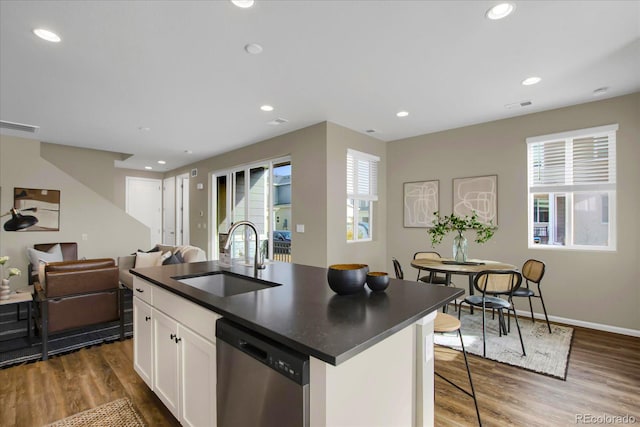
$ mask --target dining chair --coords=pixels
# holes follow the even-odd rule
[[[504,314],[503,310],[507,309],[507,317],[512,310],[514,316],[522,348],[523,356],[526,356],[526,354],[517,315],[511,301],[511,297],[514,291],[519,288],[522,282],[522,276],[520,272],[513,270],[487,270],[477,273],[474,279],[474,287],[480,294],[471,295],[466,297],[460,304],[460,309],[458,312],[458,318],[460,318],[462,304],[466,303],[473,307],[482,307],[483,343],[483,357],[486,357],[486,309],[495,310],[498,312],[499,327],[500,335],[507,334],[507,328],[504,319]],[[505,295],[507,299],[500,298],[501,295]]]
[[[402,268],[398,260],[394,257],[393,256],[392,260],[396,277],[398,279],[402,280],[404,279],[404,275],[402,269]]]
[[[473,398],[479,426],[482,426],[478,404],[466,352],[460,329],[461,327],[461,321],[450,315],[438,312],[434,321],[434,333],[444,334],[445,333],[457,332],[461,345],[466,367],[469,382],[471,391],[468,391],[436,371],[433,372],[439,377],[455,387],[469,396]]]
[[[525,287],[520,287],[513,292],[511,296],[514,297],[528,297],[530,308],[532,322],[535,322],[533,311],[531,297],[540,298],[549,332],[552,333],[552,332],[541,290],[541,281],[545,273],[545,264],[541,261],[533,259],[529,259],[524,264],[522,268],[522,275],[525,280]],[[538,290],[537,294],[529,287],[530,283],[537,285]],[[508,328],[510,332],[510,320],[509,322]]]
[[[417,280],[422,282],[436,284],[445,285],[449,282],[448,277],[439,275],[434,272],[429,272],[427,275],[420,277],[421,270],[418,270]],[[433,251],[419,251],[414,254],[413,259],[441,259],[440,253]]]

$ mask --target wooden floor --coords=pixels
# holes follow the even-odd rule
[[[640,339],[585,329],[576,328],[566,382],[470,355],[470,362],[484,426],[555,426],[576,425],[576,416],[580,414],[595,416],[630,415],[640,424]],[[0,426],[37,427],[122,397],[128,397],[149,426],[175,426],[180,425],[132,369],[132,339],[86,349],[48,360],[0,370]],[[470,426],[477,425],[472,399],[436,377],[436,426]],[[465,386],[466,374],[461,353],[438,348],[436,352],[436,370]]]

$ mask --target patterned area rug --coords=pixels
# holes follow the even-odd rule
[[[552,333],[549,334],[546,322],[537,319],[534,324],[529,317],[518,317],[527,356],[523,357],[519,338],[514,319],[511,319],[511,332],[507,335],[499,336],[497,314],[494,320],[488,311],[486,318],[486,358],[492,360],[550,376],[559,379],[566,380],[567,369],[573,334],[573,328],[551,324]],[[482,316],[480,311],[476,309],[474,316],[463,310],[461,318],[461,330],[466,350],[471,353],[482,357],[483,351],[482,328]],[[434,343],[461,351],[457,333],[451,334],[435,334]],[[450,309],[449,314],[457,317],[457,313]]]
[[[97,407],[87,410],[47,425],[46,427],[102,427],[106,426],[113,427],[144,427],[145,425],[141,417],[137,412],[128,398],[122,398]]]

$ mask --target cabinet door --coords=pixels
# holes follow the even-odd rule
[[[183,325],[179,325],[179,333],[181,352],[181,372],[182,394],[181,402],[182,406],[181,423],[186,426],[199,427],[215,427],[216,420],[216,349],[214,344],[198,335]]]
[[[177,419],[180,419],[180,400],[179,347],[177,340],[178,326],[177,322],[156,309],[152,309],[153,324],[154,356],[154,383],[153,390],[165,405]]]
[[[134,363],[134,369],[151,389],[153,389],[153,335],[152,308],[140,299],[134,296],[133,301],[133,325]]]

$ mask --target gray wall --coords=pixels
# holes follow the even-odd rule
[[[194,168],[198,169],[197,177],[190,179],[190,243],[201,248],[208,248],[211,228],[207,223],[207,229],[196,226],[211,217],[210,185],[211,173],[254,162],[290,155],[292,163],[292,184],[291,188],[293,203],[292,218],[290,228],[292,232],[292,260],[296,263],[319,266],[326,266],[327,258],[327,248],[326,235],[327,223],[326,212],[323,207],[327,205],[326,155],[327,123],[320,123],[315,125],[198,162],[167,173],[166,177],[188,172]],[[295,224],[305,224],[305,233],[299,233],[295,231]],[[205,187],[201,190],[195,189],[199,182]],[[206,214],[205,219],[199,216],[200,210]]]
[[[6,232],[3,228],[0,232],[0,254],[10,256],[11,265],[19,268],[24,272],[22,276],[12,279],[11,285],[13,289],[27,285],[27,268],[26,249],[36,243],[63,242],[78,242],[79,257],[94,258],[108,257],[113,258],[128,254],[140,247],[146,248],[150,244],[149,229],[125,213],[124,210],[40,156],[40,142],[34,140],[0,135],[0,212],[7,212],[13,205],[13,187],[57,189],[61,191],[60,216],[60,231],[54,232],[40,231]],[[87,234],[87,240],[82,240],[82,234]],[[4,217],[2,224],[9,218]]]
[[[395,141],[388,145],[388,229],[387,250],[399,259],[412,276],[416,271],[409,266],[413,252],[432,247],[425,229],[403,228],[402,193],[403,182],[439,179],[440,183],[440,211],[449,215],[452,205],[452,178],[498,174],[498,230],[493,239],[481,246],[470,240],[469,257],[499,260],[521,266],[527,258],[543,259],[548,268],[542,285],[550,315],[587,322],[640,330],[640,287],[637,282],[640,275],[640,213],[640,140],[640,93],[630,95],[497,121]],[[541,248],[527,249],[527,192],[526,137],[534,136],[604,125],[619,123],[617,138],[617,203],[618,247],[616,252],[554,250]],[[451,256],[453,235],[449,235],[436,249],[444,256]],[[457,285],[466,287],[466,278],[460,277],[454,279]],[[534,311],[542,312],[539,302],[534,302]],[[518,304],[518,308],[529,308],[525,303]]]
[[[42,158],[48,161],[124,210],[126,195],[126,176],[161,179],[165,173],[116,168],[113,161],[126,159],[125,154],[47,143],[41,143],[40,151]]]

